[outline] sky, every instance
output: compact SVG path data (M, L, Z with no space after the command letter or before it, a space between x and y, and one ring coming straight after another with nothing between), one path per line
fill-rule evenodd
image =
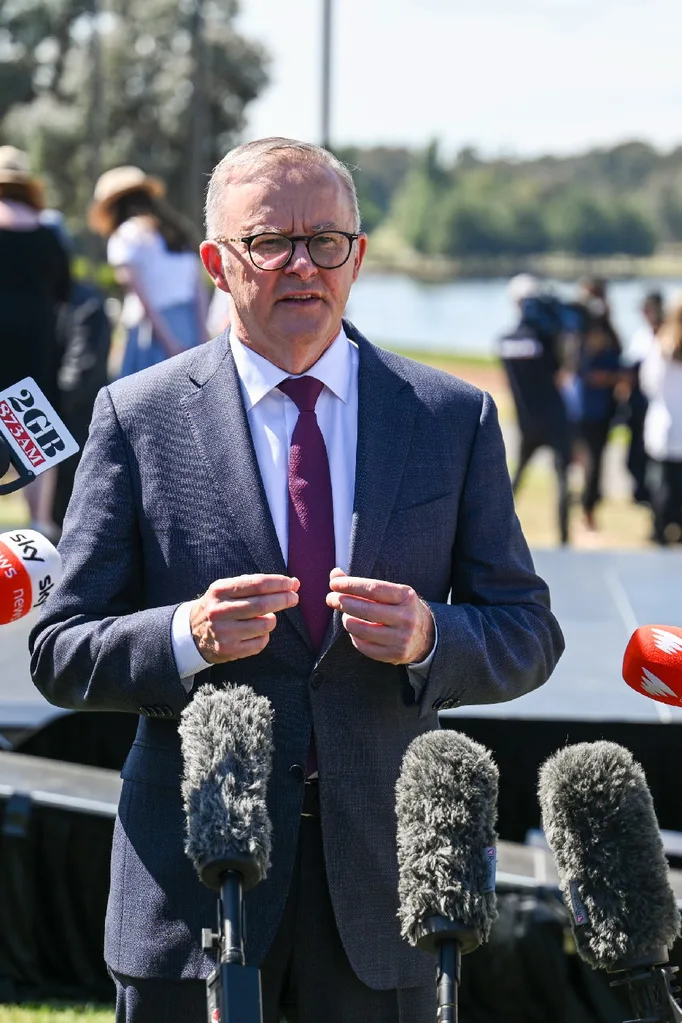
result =
M566 154L637 138L666 150L682 143L682 0L333 0L333 27L331 140L334 145L404 145L415 149L438 137L446 155L471 145L485 155L530 156L545 153ZM319 142L321 130L320 70L323 0L241 0L237 26L242 33L263 43L271 56L271 84L249 108L245 139L278 134Z

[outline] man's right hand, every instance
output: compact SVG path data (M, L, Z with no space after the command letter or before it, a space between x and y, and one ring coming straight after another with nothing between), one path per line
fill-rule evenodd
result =
M190 611L190 627L197 648L205 660L214 664L227 662L255 655L264 649L277 622L276 612L295 606L298 602L299 580L293 576L255 574L219 580L213 582L204 595L196 600Z

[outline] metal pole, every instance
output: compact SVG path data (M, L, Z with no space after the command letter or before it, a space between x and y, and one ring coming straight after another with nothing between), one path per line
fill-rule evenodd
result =
M87 114L88 152L87 171L89 179L88 185L91 193L101 171L101 150L104 137L104 91L102 57L102 47L100 19L102 7L100 0L91 0L91 32L89 44L90 96ZM97 239L91 234L86 242L87 254L94 263L100 253L100 247Z
M331 97L331 59L332 37L332 0L323 0L322 52L322 111L321 134L321 146L330 149L330 119Z
M191 21L190 33L192 41L193 69L193 93L188 113L190 118L189 131L189 163L186 187L186 212L197 227L202 222L202 210L205 134L205 91L206 79L204 33L204 0L194 0Z

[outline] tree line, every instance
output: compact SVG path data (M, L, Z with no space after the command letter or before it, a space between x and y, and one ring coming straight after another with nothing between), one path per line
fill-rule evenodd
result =
M387 224L416 252L457 258L471 256L523 255L559 251L583 256L622 255L649 255L661 246L682 243L682 146L665 155L642 142L634 142L564 158L549 156L531 160L483 159L472 149L463 150L449 163L441 158L436 142L420 154L398 149L345 149L338 153L353 166L365 225L370 231Z
M200 226L202 194L211 169L230 147L244 138L246 108L267 83L268 57L259 44L240 35L235 27L237 0L4 0L0 5L0 144L9 143L29 151L37 171L47 181L49 201L63 211L76 234L84 233L84 216L98 173L117 164L136 164L166 180L170 201ZM665 155L638 141L567 158L485 159L470 148L445 161L434 142L422 152L387 147L336 149L337 154L354 169L364 226L369 232L386 226L415 252L450 257L520 255L559 251L585 256L616 254L647 255L662 246L682 242L682 146Z
M13 144L29 152L34 166L47 183L49 201L63 210L75 228L81 227L96 177L101 171L120 164L135 164L165 180L171 202L198 223L204 186L211 168L239 138L245 124L244 110L267 82L267 56L260 45L239 35L234 24L237 8L236 0L2 0L0 7L0 144Z

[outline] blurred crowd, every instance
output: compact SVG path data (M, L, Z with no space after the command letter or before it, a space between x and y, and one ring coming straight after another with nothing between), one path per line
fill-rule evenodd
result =
M81 447L85 441L96 394L112 375L124 376L164 360L218 334L229 323L229 298L219 290L210 298L198 253L199 239L192 224L167 203L164 182L132 166L115 167L99 177L87 215L88 227L106 241L106 256L123 296L113 317L120 344L112 360L111 299L72 273L74 244L58 211L46 209L43 185L31 171L27 154L10 146L0 147L0 329L7 340L0 366L0 391L29 375L35 378ZM653 291L643 299L641 326L633 338L620 338L612 323L606 282L597 278L583 281L573 301L560 300L535 278L524 273L512 279L508 288L518 316L515 328L500 340L500 352L517 412L520 440L513 486L517 491L534 452L547 446L553 453L557 484L557 517L560 543L569 544L572 495L569 485L572 466L582 466L582 513L585 529L598 530L597 510L603 494L604 454L612 426L622 424L628 432L627 467L632 477L632 500L651 507L651 541L664 546L682 539L682 296L665 308L661 295ZM32 526L51 538L58 537L72 488L77 459L73 457L40 477L24 491Z
M106 296L97 288L72 274L74 245L60 212L45 208L44 188L31 171L27 154L10 146L0 146L0 330L5 343L0 364L0 391L31 375L38 383L81 447L86 439L95 396L112 374L122 376L143 369L204 341L227 326L229 311L227 296L217 292L209 307L209 294L198 253L199 239L192 225L166 202L164 183L133 166L114 167L98 179L88 214L88 226L106 240L106 257L124 296L114 316L122 341L120 357L111 359L112 328ZM78 458L71 458L35 479L24 491L32 526L53 540L58 537L72 488Z
M534 451L544 447L552 450L557 482L557 516L561 544L568 544L571 497L568 475L572 465L581 466L583 483L580 498L584 527L592 532L598 529L597 509L604 493L604 454L612 428L620 424L627 432L626 467L632 479L632 501L651 508L651 542L663 546L682 541L682 294L674 298L666 309L660 292L646 293L641 306L641 325L632 338L621 339L613 325L606 280L595 278L583 280L573 301L560 299L532 275L522 274L510 280L509 295L517 310L516 328L500 340L499 350L515 403L520 436L518 461L512 482L517 491Z

